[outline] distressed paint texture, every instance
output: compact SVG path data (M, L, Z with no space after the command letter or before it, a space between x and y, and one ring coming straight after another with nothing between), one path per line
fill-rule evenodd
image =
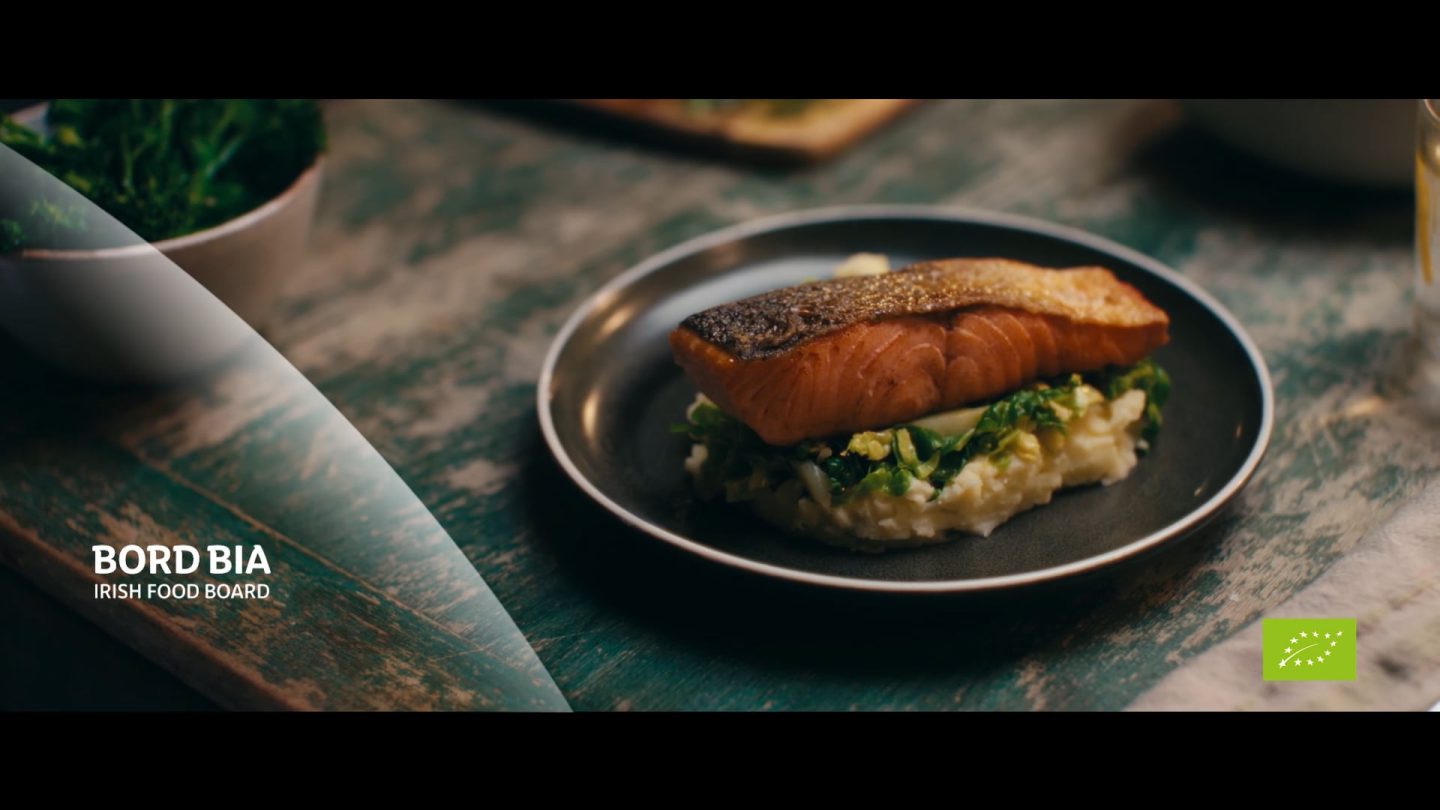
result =
M1409 198L1326 187L1251 163L1192 130L1166 102L932 102L828 165L778 173L645 148L466 103L356 101L331 105L332 151L311 260L290 282L270 340L332 400L414 489L508 608L575 709L1119 708L1176 668L1313 581L1440 467L1440 438L1385 385L1408 328ZM986 601L851 598L762 583L702 565L632 533L592 505L553 467L538 436L532 397L540 360L558 325L589 292L636 261L694 235L758 216L820 205L888 202L966 205L1042 217L1094 231L1154 256L1215 293L1249 329L1272 367L1279 400L1270 455L1234 508L1194 538L1119 576ZM348 474L324 453L291 450L283 466L266 440L304 421L235 371L214 381L205 392L121 409L76 437L32 414L31 433L0 433L0 514L66 554L64 537L256 532L198 496L245 503L248 518L280 535L323 533L324 516L297 512L284 496L293 481ZM262 634L217 664L244 673L279 666L258 654L284 642ZM215 616L182 616L178 632L204 637ZM298 559L283 564L324 588L326 573ZM419 685L436 696L477 687L458 682ZM201 690L215 690L216 673L197 670L187 680ZM136 619L117 609L94 619L117 626ZM333 684L303 684L294 694L321 694ZM404 666L404 650L395 650L385 665Z

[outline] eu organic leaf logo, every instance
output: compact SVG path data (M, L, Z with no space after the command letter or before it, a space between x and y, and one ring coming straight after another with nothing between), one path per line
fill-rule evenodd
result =
M1263 619L1262 626L1263 679L1268 680L1354 680L1356 676L1356 619Z

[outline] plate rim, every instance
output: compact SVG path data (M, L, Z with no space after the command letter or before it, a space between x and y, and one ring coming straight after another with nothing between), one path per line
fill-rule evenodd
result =
M870 592L948 594L1003 590L1049 582L1104 568L1190 534L1216 515L1248 483L1266 453L1273 432L1274 400L1272 380L1263 355L1235 316L1203 288L1161 262L1113 240L1070 226L1023 215L968 207L900 204L868 204L833 206L792 211L735 224L681 242L634 265L593 291L563 323L547 350L537 384L536 403L542 433L553 458L583 492L630 527L659 540L729 567L784 580L834 589ZM612 500L578 470L559 437L551 410L555 367L570 338L590 314L627 287L682 258L735 240L793 227L854 219L915 219L1006 227L1069 241L1116 256L1176 286L1202 304L1217 317L1244 351L1260 381L1261 417L1255 443L1237 472L1210 498L1176 522L1102 554L1024 573L959 580L910 581L881 580L807 572L733 554L691 539L639 517Z

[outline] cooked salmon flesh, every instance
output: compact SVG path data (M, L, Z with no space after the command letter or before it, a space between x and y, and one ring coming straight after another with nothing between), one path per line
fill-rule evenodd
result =
M705 310L686 319L669 337L674 357L698 388L725 411L743 421L768 443L785 446L806 439L887 427L937 411L991 399L1040 378L1138 362L1168 341L1168 316L1104 268L1047 269L1003 259L952 259L920 263L885 275L842 278L794 286Z

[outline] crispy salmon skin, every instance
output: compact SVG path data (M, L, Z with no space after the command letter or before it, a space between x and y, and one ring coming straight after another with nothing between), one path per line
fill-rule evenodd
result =
M1004 259L951 259L920 263L888 274L835 279L794 286L705 310L684 320L668 338L676 360L703 393L771 444L788 445L804 439L892 426L934 412L996 397L1038 378L1136 363L1167 342L1169 320L1166 314L1104 268L1047 269Z

